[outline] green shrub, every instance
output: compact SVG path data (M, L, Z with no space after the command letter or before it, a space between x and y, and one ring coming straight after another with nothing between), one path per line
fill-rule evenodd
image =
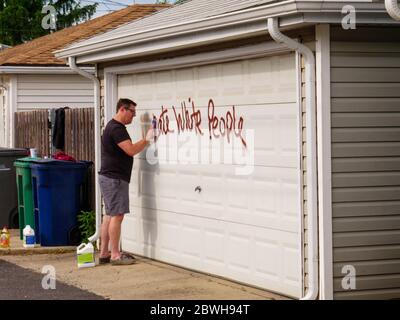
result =
M81 236L83 242L87 243L89 242L88 238L94 234L96 226L95 227L96 221L95 211L81 211L78 215L78 223Z

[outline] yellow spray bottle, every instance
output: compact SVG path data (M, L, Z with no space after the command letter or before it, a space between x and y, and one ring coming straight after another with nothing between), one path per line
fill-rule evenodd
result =
M3 248L9 248L10 246L10 234L7 228L8 227L4 227L1 232L0 239L0 247Z

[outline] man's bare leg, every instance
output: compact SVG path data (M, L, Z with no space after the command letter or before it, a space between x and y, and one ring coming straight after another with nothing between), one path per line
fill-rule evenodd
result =
M109 226L109 238L111 249L111 258L112 260L116 260L120 258L121 254L119 249L119 245L121 232L121 226L124 216L125 215L121 214L116 216L112 216L111 219Z
M103 217L103 220L101 228L101 244L100 257L102 258L106 258L110 256L109 249L109 227L111 219L110 220L111 217L107 215Z

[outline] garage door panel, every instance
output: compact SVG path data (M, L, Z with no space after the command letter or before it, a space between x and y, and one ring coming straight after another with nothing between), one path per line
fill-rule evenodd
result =
M195 102L195 106L201 108L207 107L209 99L212 98L221 106L242 106L248 104L250 99L254 105L267 104L273 104L296 103L296 97L292 95L292 90L296 88L291 85L281 86L270 92L266 91L268 87L241 88L239 92L235 89L229 89L236 95L225 93L214 86L200 90L197 81L194 86L198 92L196 95L190 94L190 89L183 89L178 93L165 90L160 93L155 94L155 87L144 89L139 86L134 89L127 86L117 92L120 97L129 98L138 103L137 110L144 110L150 108L159 108L162 106L170 108L180 106L182 102L187 102L189 97ZM128 83L131 81L123 81Z
M123 223L121 228L121 232L124 236L123 235L123 240L128 241L133 243L137 243L137 244L141 242L143 238L143 234L142 233L138 233L139 228L138 230L139 217L137 211L137 210L132 211L132 206L131 209L131 214L127 215L126 215L128 223ZM156 211L153 212L156 213Z
M182 217L182 223L180 233L182 244L182 255L189 264L191 268L198 269L203 268L203 249L202 242L204 237L203 234L203 230L196 225L191 217Z
M161 72L153 73L154 81L154 86L150 89L153 89L154 95L155 100L162 101L170 101L176 98L175 91L175 80L174 71L163 71Z
M131 252L189 268L221 276L296 297L301 295L302 281L301 277L300 198L300 123L297 99L295 57L293 54L270 57L171 70L118 76L118 96L132 99L138 103L138 115L133 126L127 127L134 141L141 138L142 127L139 120L146 112L150 118L155 114L159 121L162 109L167 110L163 120L164 125L168 115L170 133L159 136L157 143L135 158L130 189L131 214L127 215L123 225L122 241L123 249ZM214 114L222 125L235 106L236 129L239 119L243 119L243 133L235 135L233 131L229 137L217 131L218 136L209 136L209 99L214 101ZM191 116L193 100L195 111L200 110L202 136L193 129L179 134L176 118L172 106L176 106L176 112L181 114L181 103L185 102Z
M252 176L235 176L233 167L220 165L196 166L191 168L191 173L181 174L179 166L169 165L162 166L155 172L143 171L137 162L146 162L142 160L135 162L133 177L138 176L136 170L140 171L138 185L134 184L130 187L130 196L132 204L136 207L144 206L153 209L189 213L194 216L204 217L271 228L293 232L299 232L299 208L300 204L298 190L299 172L295 169L256 167ZM201 192L195 190L199 185Z
M192 69L183 69L175 70L176 84L176 96L179 100L178 101L182 100L183 101L192 96L195 91L195 72L196 72L194 68L190 68Z
M178 105L181 100L191 98L200 106L207 106L208 100L211 96L222 105L241 105L246 104L250 101L255 104L266 103L296 103L296 87L295 60L293 55L283 55L275 57L255 59L216 65L210 65L179 70L155 72L131 75L122 75L118 77L118 96L127 97L139 102L138 109L148 108L150 104L156 107Z
M225 234L224 230L221 230L221 226L222 222L218 221L214 225L204 226L204 234L205 232L204 243L205 249L204 255L204 259L208 265L208 262L215 267L222 271L225 266L225 253L224 240Z
M299 248L293 245L298 242L298 235L289 233L283 233L254 226L242 226L238 224L226 222L220 222L216 224L213 220L195 217L191 218L182 216L176 217L176 213L157 211L157 225L145 232L143 228L142 208L135 209L138 220L132 219L132 214L127 215L123 223L123 229L136 229L139 235L147 233L149 239L154 239L155 249L151 246L129 239L123 239L122 246L123 250L146 256L153 251L156 259L175 264L180 264L192 269L207 272L212 272L219 275L242 282L295 296L300 296L300 289L298 285L300 274L300 266L298 262ZM182 226L188 218L191 222L190 228ZM187 238L189 232L191 239ZM199 230L194 232L194 227Z
M247 78L248 73L247 72L247 66L245 62L235 62L233 63L229 63L221 65L221 69L222 74L221 75L226 82L223 86L222 93L224 96L228 95L233 99L242 96L246 94L246 85L245 85Z

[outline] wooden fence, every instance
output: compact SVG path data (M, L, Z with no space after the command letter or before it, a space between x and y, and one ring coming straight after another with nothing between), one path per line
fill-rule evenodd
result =
M94 163L95 159L94 130L94 108L75 108L65 110L65 141L64 150L54 150L57 151L62 151L78 160L90 161ZM52 143L51 127L49 120L49 110L39 110L27 112L16 112L16 147L25 148L36 148L40 157L51 157ZM94 208L94 165L92 165L84 189L88 196L90 202L84 206Z
M95 158L94 128L94 112L93 108L84 108L80 109L67 109L65 112L65 148L64 152L72 156L77 159L82 160L90 161L94 162Z
M69 109L65 111L65 148L64 152L72 156L76 159L90 161L93 163L88 173L89 175L87 181L89 182L84 187L84 192L88 194L89 202L86 206L93 209L95 202L95 194L94 190L95 176L95 167L94 169L95 155L94 128L94 108L83 108L81 109Z
M38 111L24 112L17 112L15 115L15 146L19 148L36 148L39 155L43 157L45 156L50 157L50 132L48 116L48 110L36 110Z

